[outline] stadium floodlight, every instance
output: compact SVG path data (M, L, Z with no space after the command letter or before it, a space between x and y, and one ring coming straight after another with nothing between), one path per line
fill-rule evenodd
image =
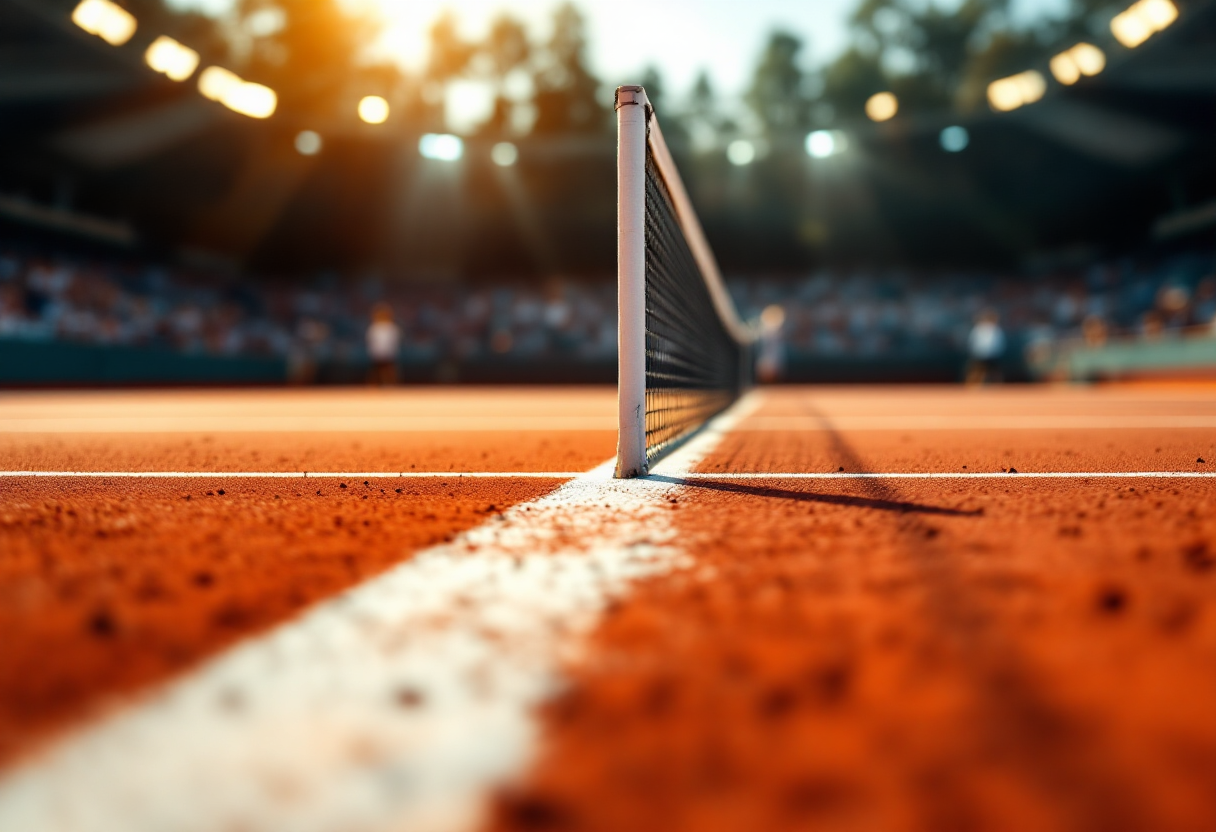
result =
M752 142L744 139L738 139L731 142L727 148L727 156L730 163L736 166L745 166L753 162L756 156L756 152L755 147Z
M494 163L501 167L509 167L514 165L518 159L518 149L512 142L498 142L491 148L491 158Z
M830 130L816 130L807 135L805 142L805 147L807 154L814 158L825 158L842 153L848 149L848 138L842 131Z
M1040 100L1046 91L1046 81L1041 73L1036 70L1028 70L1021 73L991 82L987 89L988 102L993 109L1002 112L1011 111Z
M463 155L464 146L461 137L450 134L424 134L419 141L419 152L424 158L441 161L458 161Z
M99 37L114 46L121 46L131 39L138 25L135 17L129 12L109 0L81 0L74 10L71 16L72 21L83 30Z
M1057 54L1050 59L1050 70L1057 81L1064 85L1071 85L1077 82L1081 77L1081 72L1073 58L1070 50Z
M184 81L194 73L199 63L199 53L173 39L166 36L159 36L148 48L145 53L145 61L149 67L175 81Z
M970 138L969 133L965 127L958 125L954 125L944 128L939 135L939 142L942 149L948 152L955 153L960 152L968 146Z
M313 156L320 152L323 144L321 136L313 130L304 130L297 134L294 144L296 149L301 155L308 156Z
M277 94L271 89L263 85L245 81L234 73L221 67L209 67L200 74L198 85L200 93L205 97L223 104L231 110L249 117L261 119L267 118L273 114L277 107Z
M1079 43L1071 48L1052 57L1050 64L1051 72L1058 82L1065 85L1073 85L1083 76L1094 76L1105 68L1105 54L1097 47L1087 43Z
M871 96L865 103L865 112L870 119L876 122L884 122L895 116L898 111L898 99L892 92L880 92Z
M1154 34L1166 28L1176 20L1179 13L1175 4L1170 0L1139 0L1110 21L1111 34L1126 48L1135 48Z
M944 128L939 135L939 142L943 150L953 153L962 152L969 144L970 139L969 132L965 127L958 125L954 125Z
M370 95L362 98L358 104L357 111L360 119L366 123L376 125L384 123L388 119L391 109L388 102L385 98L375 95Z
M825 158L833 154L835 150L835 141L830 131L824 130L816 130L806 136L806 152L811 156L815 158Z
M263 119L273 115L277 107L277 95L271 88L255 83L245 82L230 92L221 102L234 111L252 118Z
M1106 55L1099 47L1083 42L1075 45L1071 51L1073 59L1082 74L1086 76L1093 76L1102 72L1106 64Z
M199 76L198 87L200 94L213 101L222 102L224 97L233 89L245 82L233 72L218 66L212 66L204 70Z

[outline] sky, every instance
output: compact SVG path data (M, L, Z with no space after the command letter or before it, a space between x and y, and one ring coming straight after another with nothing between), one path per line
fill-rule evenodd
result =
M578 0L576 4L588 18L589 57L593 70L609 85L635 82L647 65L657 66L669 93L681 94L690 89L699 71L707 69L716 89L727 95L739 95L745 88L768 34L776 28L788 29L805 39L807 66L828 62L848 45L847 17L859 0L609 0ZM556 0L344 0L352 5L367 4L380 11L389 26L383 47L406 67L418 67L425 58L426 33L432 21L446 8L454 10L467 37L481 36L496 13L505 9L525 21L537 39L545 36ZM1024 19L1061 10L1068 0L1014 0L1015 18ZM221 15L234 0L168 0L173 7L198 9Z

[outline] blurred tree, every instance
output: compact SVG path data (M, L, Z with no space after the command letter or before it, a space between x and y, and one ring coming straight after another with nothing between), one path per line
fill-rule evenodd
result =
M665 115L667 111L665 104L665 86L660 72L656 66L652 64L645 67L641 74L638 82L644 87L649 101L658 113Z
M477 51L477 47L463 39L458 30L458 22L456 16L449 10L444 10L432 25L429 31L429 53L425 76L427 80L445 83L465 73Z
M479 45L478 54L486 58L486 69L491 76L490 81L495 87L495 101L493 113L481 132L495 136L506 134L514 122L513 115L517 103L506 89L512 74L526 69L533 57L533 49L522 22L504 12L495 18L484 42Z
M526 65L531 58L532 48L524 26L519 20L504 13L496 16L481 50L490 58L497 78L503 79L513 71Z
M952 11L915 0L863 0L851 16L852 46L825 69L823 98L845 117L861 117L865 101L873 94L888 89L898 96L902 112L956 109L966 111L982 104L987 83L997 77L1024 69L1041 57L1053 21L1042 21L1035 27L1018 29L1010 21L1010 0L965 0ZM1103 0L1077 0L1079 5L1095 5Z
M535 104L537 117L533 130L538 133L593 132L605 129L608 123L606 111L597 98L599 83L587 67L585 19L572 3L564 3L555 10L553 34L539 57L535 78Z
M862 113L865 101L875 93L888 88L888 81L876 53L866 53L855 44L825 68L822 98L831 107L835 114L854 117Z
M775 31L770 35L745 97L748 103L770 135L785 134L804 131L808 124L810 100L806 93L806 74L798 62L804 43L796 36L786 31Z
M666 93L666 85L657 67L649 64L641 73L639 81L646 91L648 99L658 115L664 136L669 143L681 145L688 140L688 125L685 113L680 111Z
M377 24L373 17L352 12L339 0L238 0L234 13L236 28L240 35L229 43L233 60L250 79L267 84L276 90L282 111L324 118L335 116L352 91L352 85L385 95L392 91L385 87L398 82L399 73L389 65L369 66L365 59L366 46L375 38Z
M167 34L199 52L206 59L214 60L227 57L227 40L215 18L195 11L182 11L168 5L166 0L124 0L123 5L139 19L141 31Z
M719 117L719 110L711 80L707 71L702 69L697 76L690 94L688 110L690 117L696 118L712 125L716 123Z

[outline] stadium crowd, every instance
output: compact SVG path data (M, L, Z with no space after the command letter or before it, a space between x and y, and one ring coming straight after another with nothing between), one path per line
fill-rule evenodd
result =
M606 283L551 282L546 288L453 286L386 288L372 281L323 280L309 286L219 278L176 268L137 266L76 257L27 255L0 250L0 337L134 345L220 355L277 355L303 367L319 361L366 362L365 332L375 306L387 303L400 327L400 358L412 362L467 361L493 357L610 360L616 350L614 286ZM976 315L993 309L1007 333L1021 345L1080 337L1091 343L1123 333L1152 338L1216 322L1216 261L1210 253L1192 253L1147 262L1128 259L1034 277L821 270L803 278L773 277L731 280L731 290L745 318L758 319L763 309L776 304L786 311L780 337L789 353L810 356L872 356L963 349Z

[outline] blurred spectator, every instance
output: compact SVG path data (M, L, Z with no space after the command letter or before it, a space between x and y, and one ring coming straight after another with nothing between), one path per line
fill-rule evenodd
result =
M0 337L127 345L232 356L270 355L285 358L294 383L308 383L327 376L330 365L368 366L373 360L367 324L376 299L397 310L397 360L411 366L448 367L454 377L460 364L487 360L609 362L616 356L615 288L608 280L592 283L553 279L542 286L513 285L504 279L492 287L406 285L374 288L331 275L287 285L197 272L191 269L61 255L49 256L0 249ZM1209 251L1138 260L1126 258L1039 276L897 270L822 270L799 276L753 276L729 280L729 288L745 320L763 319L766 309L777 307L783 318L760 345L761 373L776 378L791 361L858 356L879 361L889 356L967 353L976 313L990 305L997 313L1006 343L1050 352L1052 343L1088 341L1094 346L1128 337L1162 337L1162 331L1208 333L1216 323L1216 262Z
M1189 323L1194 326L1216 328L1216 275L1207 275L1197 284L1191 309L1191 318Z
M786 314L780 305L772 304L764 309L760 318L760 338L756 369L759 380L765 383L772 383L780 380L784 372L785 354L782 332Z
M1082 330L1083 336L1086 346L1093 348L1101 347L1105 345L1107 340L1107 328L1105 322L1099 315L1091 314L1086 317L1082 325Z
M999 382L1001 378L1001 361L1005 352L1006 340L1005 335L999 324L999 317L995 310L986 309L977 316L976 322L968 337L969 364L967 374L967 381L971 384L983 384Z
M372 384L387 386L395 384L397 380L397 367L400 345L400 330L394 320L392 309L388 304L382 302L373 307L372 320L366 334L366 346L371 363L369 379Z
M1163 318L1161 312L1155 309L1144 312L1141 323L1141 334L1144 340L1149 341L1156 341L1161 339L1164 329Z

